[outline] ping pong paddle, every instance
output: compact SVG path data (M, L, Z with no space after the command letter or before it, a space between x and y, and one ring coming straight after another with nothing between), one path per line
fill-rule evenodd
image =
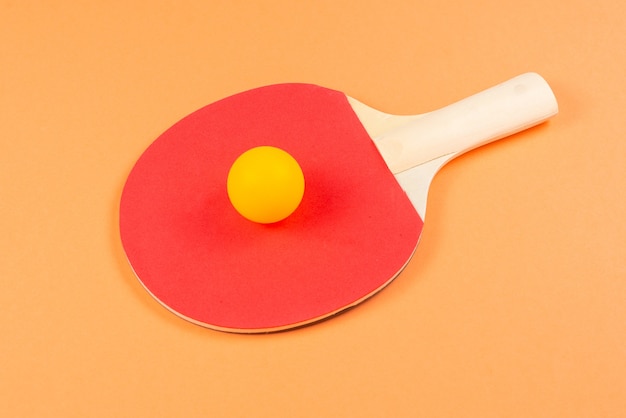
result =
M243 333L280 331L319 321L357 305L386 286L403 270L415 252L423 226L428 188L436 172L447 162L466 151L543 122L558 112L557 102L548 84L536 73L527 73L436 111L416 116L396 116L379 112L338 91L308 84L278 84L246 91L205 106L177 122L154 141L139 158L126 180L120 202L120 237L130 265L146 290L166 308L191 322L218 330ZM285 150L299 163L307 183L302 200L295 212L280 222L265 224L253 223L239 215L229 202L226 186L229 169L238 156L251 148L269 145Z

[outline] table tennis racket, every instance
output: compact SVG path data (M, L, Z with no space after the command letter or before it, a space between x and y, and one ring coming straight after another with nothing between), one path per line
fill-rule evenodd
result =
M396 116L379 112L337 91L310 84L279 84L254 89L228 97L197 110L169 128L148 147L131 170L121 196L119 221L121 241L130 264L145 289L166 308L191 322L218 330L243 333L280 331L316 322L355 306L384 288L403 270L415 252L422 231L428 188L436 172L449 160L471 149L538 124L559 112L556 101L548 84L536 73L527 73L436 111L416 116ZM269 145L287 151L300 165L306 181L304 196L296 211L284 220L270 224L253 223L238 214L229 201L226 186L229 169L238 156L251 148Z

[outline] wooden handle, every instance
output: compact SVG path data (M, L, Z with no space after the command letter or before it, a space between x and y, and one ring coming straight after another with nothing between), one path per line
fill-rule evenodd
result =
M389 131L373 140L393 173L398 173L442 156L455 153L455 156L472 149L539 124L558 113L558 105L554 95L546 81L537 73L526 73L441 109L423 115L418 119Z

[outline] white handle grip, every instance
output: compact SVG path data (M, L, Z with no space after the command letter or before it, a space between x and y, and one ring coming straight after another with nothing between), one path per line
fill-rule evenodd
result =
M394 129L375 139L375 143L393 173L398 173L439 157L453 153L457 155L482 145L534 126L546 120L558 112L558 107L555 97L546 81L537 73L526 73L441 109L428 113L408 124Z

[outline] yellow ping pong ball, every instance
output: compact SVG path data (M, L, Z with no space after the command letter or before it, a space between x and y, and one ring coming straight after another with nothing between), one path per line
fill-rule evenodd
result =
M227 180L227 190L230 201L236 210L244 217L254 222L265 224L273 223L283 220L294 212L301 202L304 193L305 185L304 175L299 164L290 154L283 150L272 146L261 146L250 149L239 156L231 166Z

